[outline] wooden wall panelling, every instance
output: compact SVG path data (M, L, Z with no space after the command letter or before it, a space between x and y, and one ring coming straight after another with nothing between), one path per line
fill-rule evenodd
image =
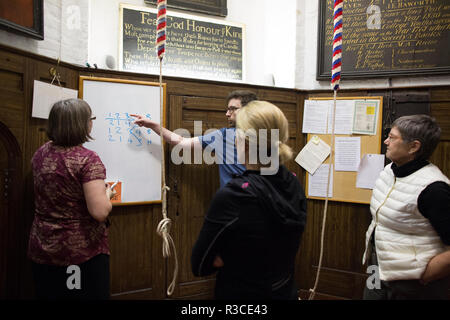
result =
M0 182L0 222L0 299L15 298L19 298L19 281L20 275L19 271L20 259L20 252L17 245L19 240L20 228L18 228L20 221L18 214L21 210L21 206L22 188L21 184L22 178L22 154L21 149L16 138L5 124L0 121Z
M109 237L111 254L110 259L111 283L111 294L113 299L164 299L164 281L160 281L165 278L165 262L162 256L162 243L159 237L156 233L156 226L159 221L161 209L161 205L142 205L138 206L115 206L110 216L111 224Z
M5 250L0 252L5 263L0 271L2 277L6 282L2 283L3 290L0 294L5 298L20 298L20 290L21 244L21 234L23 233L21 221L23 186L22 180L23 162L23 152L25 139L24 128L25 88L25 58L11 52L0 52L0 120L2 128L2 160L2 180L3 198L1 210L2 214L0 230L6 242L2 244ZM8 183L8 200L4 195ZM10 180L7 184L6 179Z
M176 193L171 192L170 215L175 218L173 228L174 239L177 249L180 269L177 281L177 286L173 298L203 299L212 297L214 282L214 276L198 278L194 277L191 271L190 259L193 246L203 223L204 216L209 206L209 202L219 186L218 165L192 164L184 164L176 165L171 162L169 166L169 175L172 182L176 179L177 186ZM223 100L215 98L193 97L171 95L170 129L184 128L190 131L191 136L193 136L194 120L203 122L203 129L210 128L220 128L226 125ZM173 262L172 259L169 263L168 281L172 276ZM202 111L195 119L191 119L191 112ZM222 123L216 122L221 116L213 114L221 114L223 118ZM193 160L193 152L190 159ZM208 111L207 106L211 106Z
M441 141L450 141L450 119L449 115L450 105L450 87L444 87L446 88L431 89L431 105L430 107L432 116L435 117L442 131L441 136Z
M431 162L439 167L442 172L448 177L450 177L450 141L446 140L442 140L438 145L436 149L430 159L430 163Z
M430 159L431 162L438 166L447 177L450 177L450 102L450 85L449 87L435 88L431 88L431 99L430 107L432 116L435 117L442 131L441 134L441 140ZM450 287L449 289L448 297L450 300Z
M329 201L328 206L324 242L322 267L316 293L315 299L349 299L362 297L363 283L366 277L361 263L364 241L363 237L370 220L368 212L368 206L341 202ZM324 201L309 199L307 205L307 222L297 260L297 267L298 273L296 277L300 290L300 296L307 299L310 294L309 289L313 289L316 278L320 255L320 241L322 229ZM340 97L346 96L365 95L365 93L351 92L343 92ZM306 97L329 97L332 93L321 93L312 94ZM306 180L306 171L303 177L303 182Z
M218 98L225 99L230 92L234 90L242 89L246 89L255 91L253 86L246 85L238 86L223 83L219 82L207 81L188 79L179 79L171 77L168 77L162 80L168 83L168 94L196 97L203 97ZM224 108L225 111L225 105Z
M6 135L11 134L8 128L1 123L0 124L0 179L6 183L0 183L0 299L6 299L9 291L8 284L8 278L18 278L14 276L8 267L8 263L15 259L11 256L11 252L9 251L10 241L9 233L8 231L10 223L9 205L7 197L3 195L8 191L7 184L5 180L8 179L8 170L11 164L10 164L8 155L9 151L8 144L5 138Z
M307 224L303 233L296 259L296 264L295 277L298 288L300 292L302 288L309 288L309 282L307 279L312 279L311 269L306 261L310 261L312 252L308 246L309 242L305 242L305 238L308 237L309 232L307 227L310 219L308 213L307 218ZM297 122L296 131L296 135L293 159L297 156L304 146L306 142L306 135L302 134L303 117L304 101L306 98L306 93L299 92L296 96L296 115L295 115ZM305 191L305 182L304 169L300 167L296 162L293 170L296 174ZM307 297L304 295L300 295L302 299Z
M430 161L439 167L444 174L448 177L450 177L450 103L450 87L431 89L431 102L430 104L431 114L437 121L442 131L441 134L441 140L433 154Z
M325 232L324 249L322 267L319 284L317 290L318 292L348 298L357 298L361 297L365 279L366 277L365 270L361 262L364 250L365 238L365 231L370 223L371 218L368 212L368 206L364 205L345 203L330 201L328 204L328 211ZM313 215L312 223L314 223L312 238L306 238L310 241L315 241L314 247L316 256L311 260L314 277L316 273L319 259L320 245L320 238L322 223L324 202L317 200L310 200L308 204L308 213ZM311 289L313 287L315 278L310 285Z
M21 147L23 147L25 137L23 132L24 110L25 104L24 97L25 93L24 91L25 81L24 77L25 71L25 58L24 58L12 53L2 52L0 56L0 94L2 98L0 102L0 119L11 131L17 139Z
M362 295L363 285L367 276L361 262L363 250L365 231L370 222L370 216L367 205L363 205L331 201L328 204L324 243L322 267L316 293L315 299L359 299ZM322 229L324 201L308 199L308 215L306 228L297 260L299 265L300 274L297 276L300 289L300 297L309 298L309 289L313 289L316 278L320 255L320 240ZM359 92L352 91L339 93L339 97L363 96L368 92ZM326 93L322 92L308 95L308 97L332 97L332 92Z

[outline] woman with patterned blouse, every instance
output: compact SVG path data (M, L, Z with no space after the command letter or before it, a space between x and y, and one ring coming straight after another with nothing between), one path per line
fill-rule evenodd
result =
M115 194L105 182L106 169L98 155L94 152L83 147L82 144L93 138L90 135L94 118L90 106L82 99L69 99L54 103L49 115L47 134L50 140L38 149L32 159L35 200L35 215L30 234L28 256L32 260L37 298L42 299L109 299L109 269L108 216L112 208L110 198Z

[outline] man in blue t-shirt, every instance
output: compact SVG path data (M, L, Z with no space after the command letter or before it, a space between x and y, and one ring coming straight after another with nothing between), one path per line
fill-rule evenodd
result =
M245 171L245 167L237 162L237 153L235 143L235 137L236 131L235 127L236 121L236 115L239 109L243 107L250 102L257 99L256 94L250 91L241 90L237 90L232 92L228 95L226 100L227 104L226 115L228 119L229 127L219 129L205 135L191 138L185 138L161 126L157 123L140 115L131 114L136 117L135 124L149 128L159 135L163 133L163 139L173 145L178 145L182 148L186 147L207 149L209 151L215 151L217 162L219 166L220 184L221 188L227 184L234 174L240 174Z

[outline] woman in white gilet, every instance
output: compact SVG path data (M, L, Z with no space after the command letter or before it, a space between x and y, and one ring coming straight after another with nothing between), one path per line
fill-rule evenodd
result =
M388 137L384 142L387 146L386 157L393 161L384 168L376 182L370 205L372 220L366 234L366 248L362 264L377 265L379 281L371 282L367 281L363 299L448 299L450 268L450 197L449 179L434 165L427 161L439 142L441 130L434 119L426 115L413 115L398 118L393 124Z

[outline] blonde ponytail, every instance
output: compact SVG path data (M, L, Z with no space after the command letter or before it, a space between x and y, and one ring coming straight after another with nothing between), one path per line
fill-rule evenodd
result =
M287 162L292 159L293 155L293 151L292 151L291 147L286 144L282 142L280 142L279 147L279 153L280 163L283 164Z
M259 140L259 129L267 130L267 138L266 145L268 149L270 149L272 136L271 135L271 130L278 130L278 136L277 138L279 151L278 149L280 163L282 164L290 160L293 154L292 150L286 143L289 138L288 122L283 112L276 106L266 101L260 101L256 100L250 102L244 107L240 109L237 115L237 128L242 131L249 133L253 130L255 138Z

